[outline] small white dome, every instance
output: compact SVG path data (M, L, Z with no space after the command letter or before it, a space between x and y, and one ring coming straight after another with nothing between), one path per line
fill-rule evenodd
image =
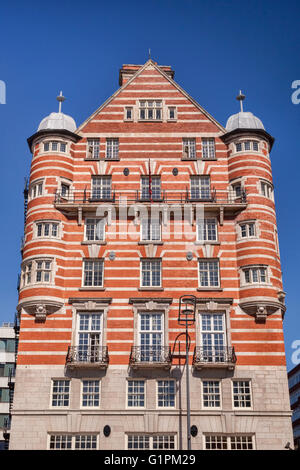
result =
M75 121L71 116L66 115L62 113L58 113L52 112L51 114L43 119L39 125L38 130L38 131L50 129L55 130L66 130L74 133L77 127Z
M265 130L262 121L251 113L252 112L240 112L238 113L233 115L228 118L226 125L226 129L229 133L230 132L237 129L260 129Z

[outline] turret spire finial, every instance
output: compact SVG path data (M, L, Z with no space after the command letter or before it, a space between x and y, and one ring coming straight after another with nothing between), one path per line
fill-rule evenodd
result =
M241 92L241 89L240 92L238 96L236 98L239 102L240 100L240 104L241 112L243 112L243 100L245 99L245 95Z
M62 95L62 91L61 90L59 96L56 97L58 98L56 98L59 103L59 113L61 113L61 110L62 102L65 101L66 98Z

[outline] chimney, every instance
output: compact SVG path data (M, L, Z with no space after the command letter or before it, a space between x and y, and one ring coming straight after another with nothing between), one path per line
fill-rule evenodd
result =
M125 84L143 65L123 64L122 68L119 71L119 85L121 86ZM171 66L157 66L172 79L174 78L175 71L171 70ZM155 65L159 65L155 62L154 63Z

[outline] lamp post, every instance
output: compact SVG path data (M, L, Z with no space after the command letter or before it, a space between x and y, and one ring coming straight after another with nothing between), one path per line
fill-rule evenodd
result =
M189 357L190 337L188 331L188 326L194 325L195 321L196 307L196 297L192 295L184 295L179 298L179 308L178 323L185 326L186 350L186 386L187 408L187 438L188 450L191 450L191 435L190 412L190 396L189 373Z

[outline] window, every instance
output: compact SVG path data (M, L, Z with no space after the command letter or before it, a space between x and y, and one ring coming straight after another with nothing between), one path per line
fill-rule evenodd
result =
M250 151L251 150L257 152L259 149L259 142L257 141L248 140L244 141L238 142L235 144L236 150L236 152L246 151Z
M58 238L59 234L59 223L57 222L37 222L36 225L36 237L49 238Z
M243 280L245 284L262 283L266 283L268 282L267 275L267 268L265 267L246 267L248 268L243 268L243 272L244 278Z
M82 383L82 407L99 407L100 401L100 381L98 380L83 380Z
M83 435L70 435L50 435L50 442L49 446L50 450L92 450L98 448L97 439L98 441L98 436L93 434Z
M88 241L104 241L105 237L105 219L89 218L88 217L85 221L85 239Z
M221 406L221 401L220 382L215 380L204 380L202 383L202 399L203 407L206 408L220 408Z
M160 287L161 285L161 260L159 259L145 259L141 261L141 286L144 287Z
M53 151L58 151L64 153L66 152L67 145L65 142L53 141L46 141L48 142L44 142L44 152Z
M194 138L184 138L183 141L183 158L190 159L196 159L196 139Z
M238 435L229 436L221 435L205 435L205 449L208 450L250 450L254 449L253 442L253 436L242 435L244 436Z
M235 379L232 383L233 389L233 404L234 408L250 408L251 406L251 398L250 381L248 380L241 380L235 381Z
M128 407L145 407L145 381L143 380L128 380L127 385L127 403Z
M273 197L273 188L271 184L267 182L261 181L260 184L261 194L266 197L270 199L274 198Z
M78 325L77 329L78 345L78 360L85 362L99 362L102 357L101 353L102 337L102 325L103 311L99 312L95 312L91 313L87 312L82 312L78 313ZM97 392L94 390L95 394Z
M32 280L32 269L33 263L31 262L29 262L25 264L22 269L22 286L29 285L31 284Z
M244 223L240 223L240 237L243 238L255 237L256 236L255 223L256 222L242 222Z
M36 276L35 281L38 282L43 282L48 283L51 281L51 277L52 263L50 260L39 260L35 261L35 272Z
M155 313L139 313L139 342L141 358L141 362L161 362L163 339L163 314L159 312Z
M0 351L11 352L15 352L15 347L16 343L15 339L3 338L1 338L0 341Z
M98 259L100 260L85 260L84 263L84 280L83 282L84 286L98 287L102 287L103 285L103 260Z
M156 450L155 449L165 450L172 449L176 449L175 439L175 435L161 434L163 435L141 435L138 434L134 435L127 435L127 449L134 449L138 450L145 449L151 450L150 449Z
M219 279L219 261L217 260L199 260L199 286L202 287L219 287L220 284Z
M198 199L206 200L211 198L210 185L210 177L205 175L201 175L203 176L192 176L191 179L191 199L195 199L200 200Z
M161 380L157 381L157 403L158 407L175 407L176 385L176 384L175 380Z
M119 159L119 139L117 138L110 138L106 139L106 159Z
M68 380L53 380L52 385L52 401L51 403L53 407L68 407L69 405L70 391L70 381Z
M70 184L65 183L61 183L61 197L68 199L70 194Z
M161 198L161 180L160 176L142 176L141 179L141 196L142 200L160 200Z
M168 119L171 120L176 120L176 107L168 107Z
M87 159L99 159L100 155L100 139L96 139L98 138L94 139L87 139Z
M232 184L233 197L236 198L240 198L242 195L242 186L241 182L236 182L238 183Z
M11 373L13 377L15 374L15 364L13 363L5 363L1 364L0 365L0 377L9 377ZM15 340L10 340L8 340L13 342L5 347L8 347L11 352L15 352ZM0 352L2 350L3 344L1 344L1 341L4 341L2 340L0 340Z
M215 139L213 138L204 138L206 139L202 139L202 158L205 159L214 159L216 158L215 145Z
M141 220L141 240L144 241L160 241L161 239L161 226L160 219L158 218L146 217Z
M139 119L142 120L161 120L162 118L162 101L154 100L143 100L139 102Z
M9 388L1 387L0 388L0 402L3 403L9 403Z
M217 222L215 218L205 218L203 219L198 219L197 222L197 240L202 242L203 241L217 241Z
M133 120L133 108L131 107L125 107L125 120Z
M40 181L33 183L30 187L30 192L29 190L30 198L32 199L36 197L44 195L43 194L43 182L41 181Z
M107 200L111 199L111 177L109 176L94 176L96 177L92 177L92 199L103 200Z
M224 362L226 357L225 354L226 339L225 330L225 315L222 313L204 314L200 314L200 340L203 356L206 362Z

